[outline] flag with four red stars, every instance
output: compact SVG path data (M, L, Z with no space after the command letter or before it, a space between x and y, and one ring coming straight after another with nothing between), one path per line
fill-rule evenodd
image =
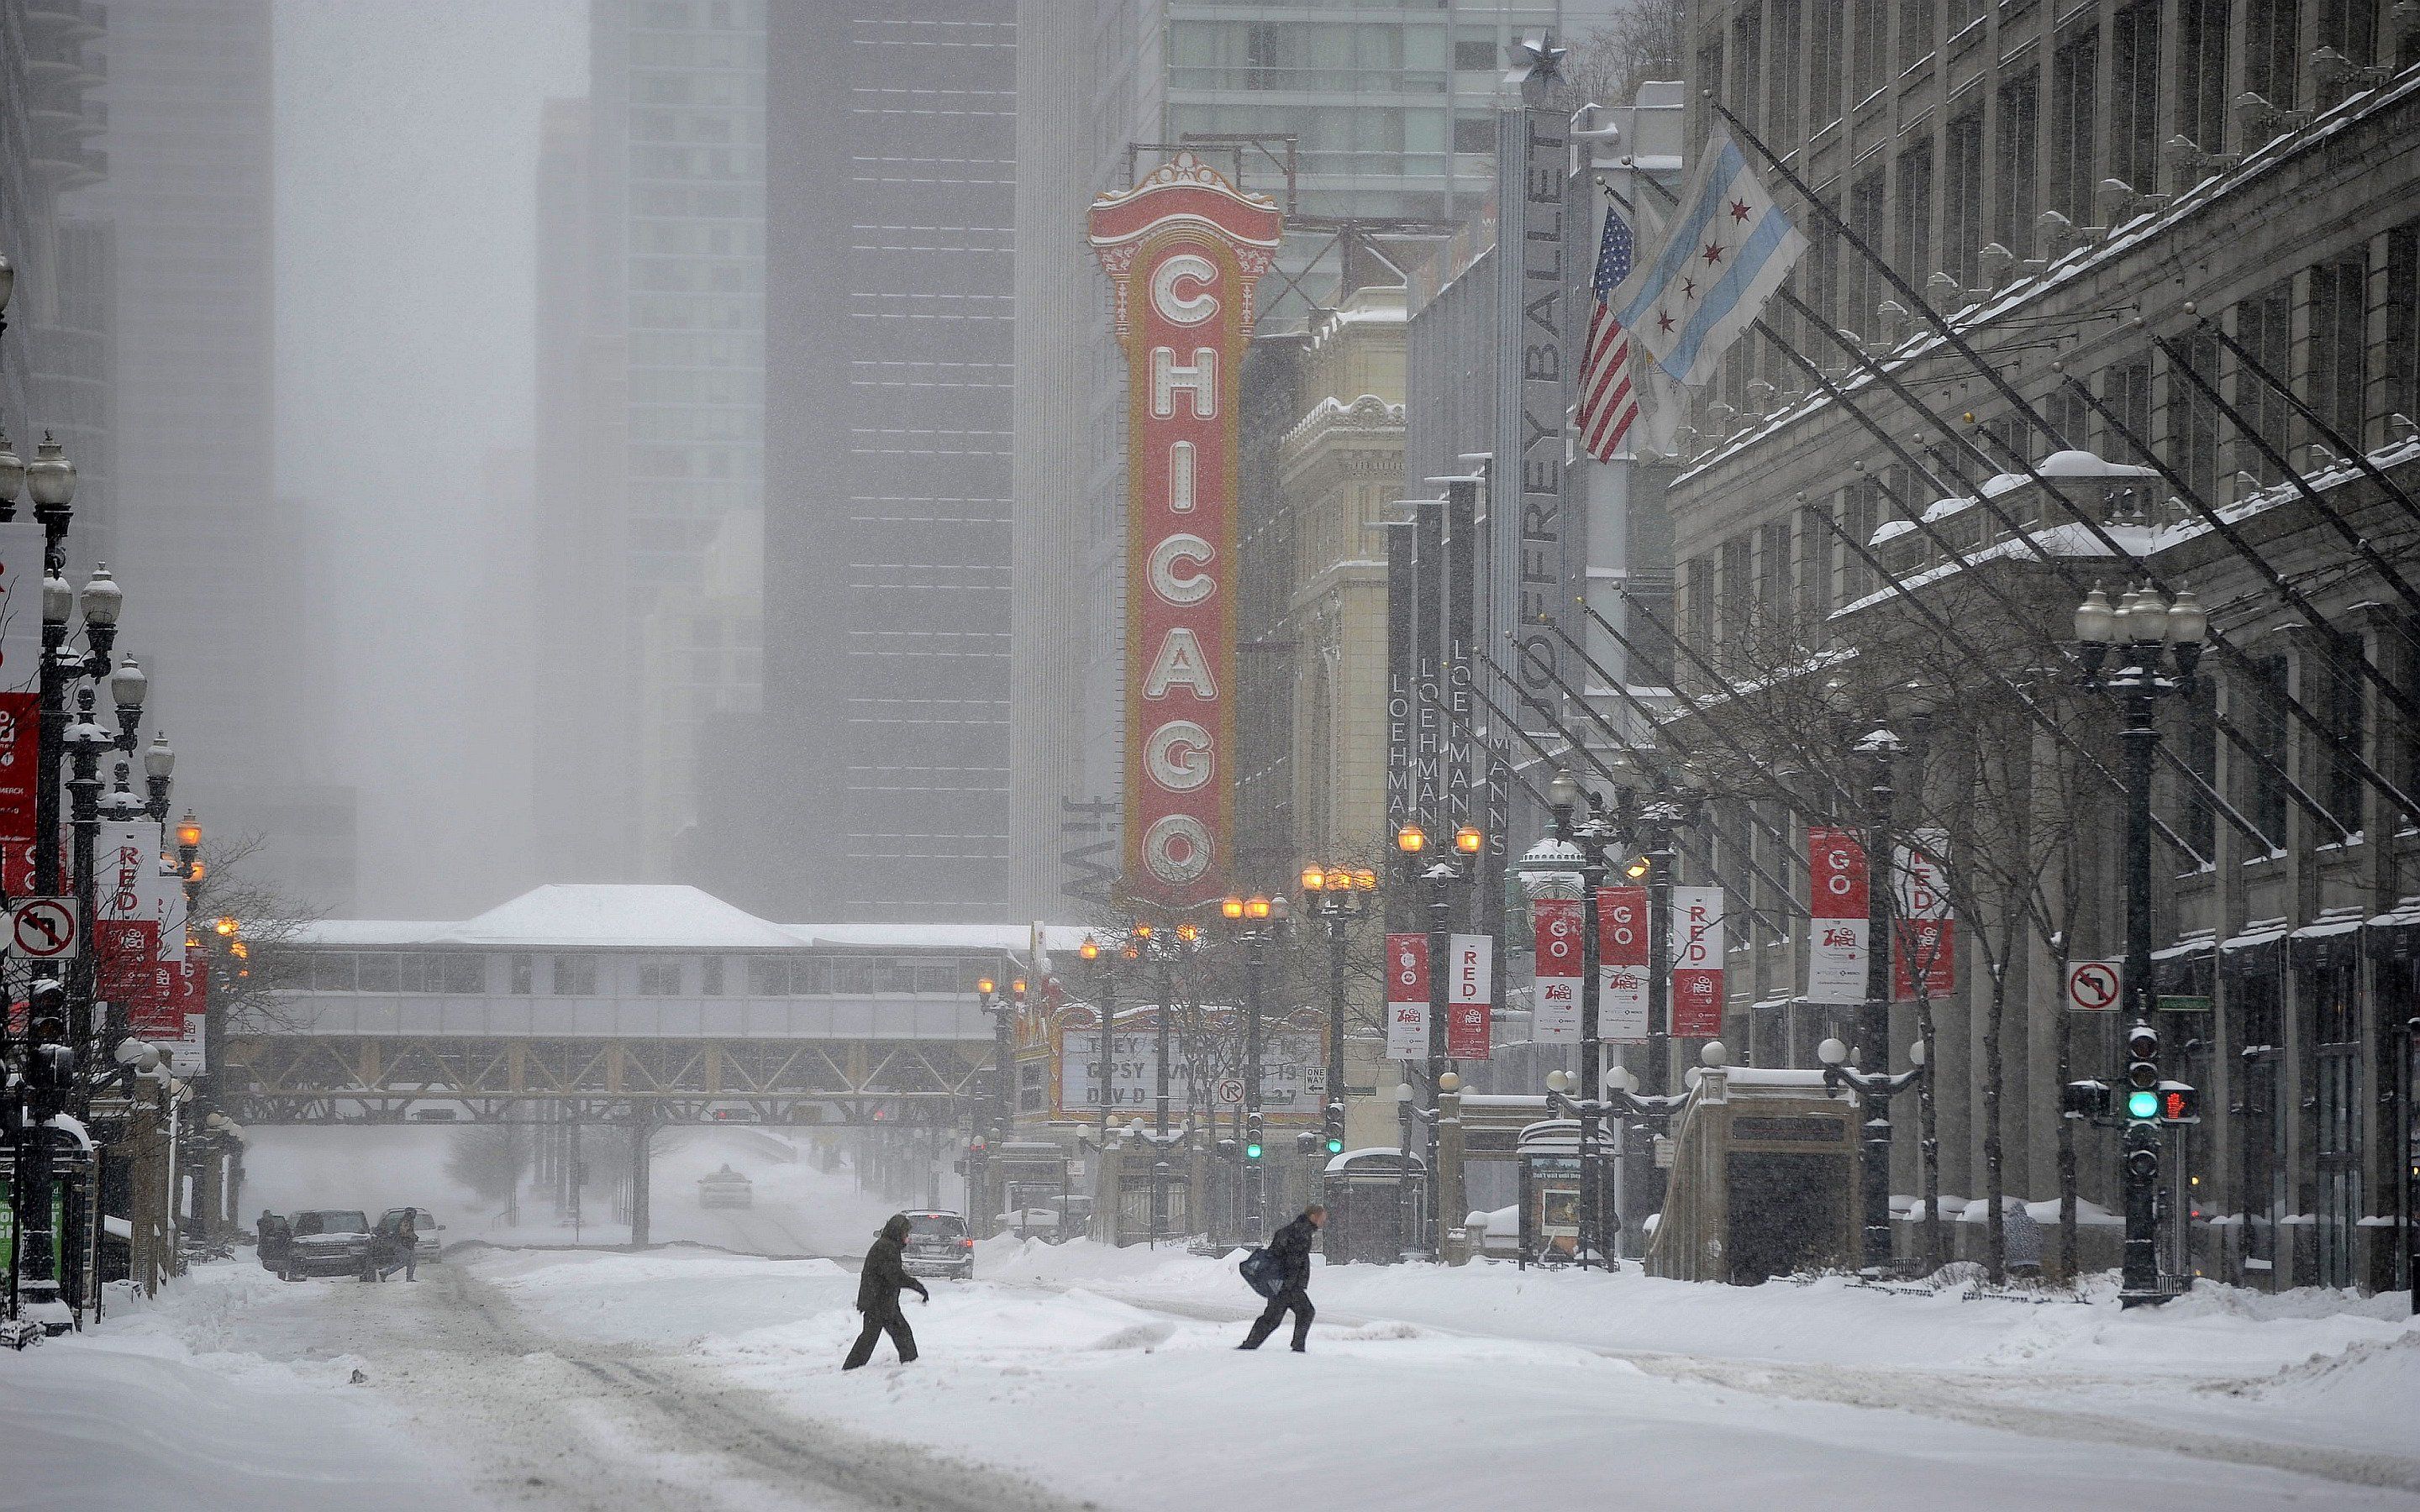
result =
M1610 461L1639 412L1639 398L1631 371L1631 341L1607 301L1632 270L1634 239L1619 207L1607 206L1593 279L1593 306L1579 378L1579 400L1574 422L1584 450L1594 460Z
M1664 372L1682 383L1696 385L1710 380L1724 351L1753 321L1807 247L1806 239L1774 201L1726 131L1717 129L1708 141L1682 193L1668 235L1652 259L1636 267L1612 300L1612 313Z

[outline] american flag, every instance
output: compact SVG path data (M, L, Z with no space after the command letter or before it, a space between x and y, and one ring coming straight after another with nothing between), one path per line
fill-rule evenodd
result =
M1607 206L1592 285L1594 303L1580 376L1580 400L1575 419L1582 445L1591 458L1609 462L1640 411L1630 372L1631 345L1628 334L1610 308L1611 294L1631 273L1635 239L1617 207Z

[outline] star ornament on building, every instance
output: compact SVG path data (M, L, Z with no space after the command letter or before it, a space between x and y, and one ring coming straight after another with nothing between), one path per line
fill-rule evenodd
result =
M1524 38L1512 44L1513 65L1507 76L1507 83L1521 84L1533 77L1551 79L1561 77L1561 63L1570 50L1556 44L1550 29L1536 36Z

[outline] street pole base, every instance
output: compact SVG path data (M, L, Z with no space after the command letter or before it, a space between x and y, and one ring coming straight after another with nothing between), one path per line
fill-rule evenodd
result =
M2126 1289L2120 1291L2119 1300L2121 1311L2140 1306L2154 1306L2166 1303L2179 1293L2159 1289Z

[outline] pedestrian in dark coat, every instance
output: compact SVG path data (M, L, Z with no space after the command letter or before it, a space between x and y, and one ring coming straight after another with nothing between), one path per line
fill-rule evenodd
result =
M1255 1350L1276 1330L1282 1316L1291 1309L1295 1319L1292 1350L1303 1353L1315 1311L1307 1295L1311 1250L1326 1214L1324 1206L1314 1204L1278 1230L1266 1248L1280 1266L1281 1285L1254 1323L1239 1350Z
M859 1368L869 1361L878 1335L887 1331L903 1365L918 1358L916 1341L900 1307L903 1288L914 1288L929 1305L930 1292L905 1268L903 1247L911 1227L906 1214L894 1214L885 1225L864 1260L856 1305L863 1319L862 1327L844 1364L844 1370Z

